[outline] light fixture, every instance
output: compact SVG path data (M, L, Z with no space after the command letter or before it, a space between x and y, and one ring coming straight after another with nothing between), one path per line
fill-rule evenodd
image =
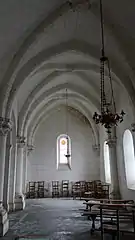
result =
M65 155L65 156L68 160L71 156L70 152L69 143L68 129L68 92L66 87L66 92L65 96L66 100L66 133L67 147L67 151Z
M108 56L107 58L105 54L104 37L104 30L103 15L102 0L100 0L100 15L101 33L101 49L100 68L100 89L101 113L99 114L96 112L94 113L93 118L96 124L100 124L104 126L107 131L108 134L111 134L111 128L116 126L123 121L123 117L125 114L123 109L119 115L116 111L116 108L113 90L111 74L110 66ZM108 71L108 78L110 83L111 95L111 100L107 102L107 99L105 91L105 81L104 83L105 77L105 66L107 67Z

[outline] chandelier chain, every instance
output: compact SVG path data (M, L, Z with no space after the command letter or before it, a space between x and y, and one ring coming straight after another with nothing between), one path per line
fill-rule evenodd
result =
M96 124L100 124L99 123L104 126L107 130L108 135L110 136L111 132L111 128L116 126L123 121L123 117L125 114L123 109L119 115L116 111L116 106L115 102L114 95L112 80L110 66L108 57L106 57L105 53L104 34L104 30L103 11L102 0L100 0L100 17L101 35L101 49L100 68L100 89L101 113L99 114L96 112L94 113L93 118ZM110 101L107 101L105 89L105 66L107 67L108 71L108 79L110 83L111 99Z
M110 66L109 59L107 59L108 71L110 83L111 91L111 103L109 104L113 105L114 110L113 108L114 112L116 112L116 106L114 96L114 92L112 84L112 79L111 75Z

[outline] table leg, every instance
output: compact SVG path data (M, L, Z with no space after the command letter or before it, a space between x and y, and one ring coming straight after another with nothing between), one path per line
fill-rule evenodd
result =
M100 205L100 216L101 230L101 240L105 239L104 238L104 237L103 234L104 236L103 232L104 234L103 229L103 220L102 211L102 207Z
M120 231L119 226L119 210L117 208L116 212L117 216L117 240L120 240L120 232L119 229Z
M95 222L97 215L98 214L93 214L95 215L91 215L92 224L91 233L92 235L94 233L95 229Z
M135 213L133 209L132 214L132 218L133 224L134 232L135 234Z
M86 203L86 210L88 210L88 205ZM88 201L85 202L88 203Z

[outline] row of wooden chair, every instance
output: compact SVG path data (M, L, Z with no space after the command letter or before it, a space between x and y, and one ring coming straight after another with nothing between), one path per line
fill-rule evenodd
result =
M48 196L48 197L50 196L49 191L49 184L44 181L40 181L36 182L29 182L27 188L26 197L29 198L43 198ZM64 180L60 183L59 181L52 181L51 186L52 184L51 191L52 197L69 197L69 182L68 180Z
M83 197L87 197L85 196L96 198L109 198L109 185L101 182L102 181L98 180L96 181L92 181L86 182L88 181L83 181L75 182L73 185L72 190L73 194L73 198L80 197L80 198Z
M29 182L27 188L26 193L26 197L29 198L44 198L45 196L45 191L47 192L48 190L45 186L45 182L43 181L40 181L36 182Z
M73 199L77 198L78 196L81 200L82 197L86 197L103 198L109 198L109 185L105 184L98 180L96 181L85 181L69 182L69 180L64 180L60 181L53 181L51 182L51 186L46 182L45 181L31 182L28 183L26 196L28 197L26 198L41 198L48 197L52 196L53 198L56 197L73 197Z

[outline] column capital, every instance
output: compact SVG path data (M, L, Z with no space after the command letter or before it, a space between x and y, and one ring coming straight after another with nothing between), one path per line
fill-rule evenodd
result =
M12 123L10 119L6 118L0 117L0 135L4 136L8 134L9 130L10 132L12 128Z
M31 144L30 146L28 143L27 148L27 155L28 155L36 148Z
M115 147L116 146L117 138L115 137L113 138L107 139L106 144L111 148Z
M17 144L19 148L24 148L26 143L26 138L23 136L17 136Z
M131 124L132 132L135 132L135 123L133 123Z

